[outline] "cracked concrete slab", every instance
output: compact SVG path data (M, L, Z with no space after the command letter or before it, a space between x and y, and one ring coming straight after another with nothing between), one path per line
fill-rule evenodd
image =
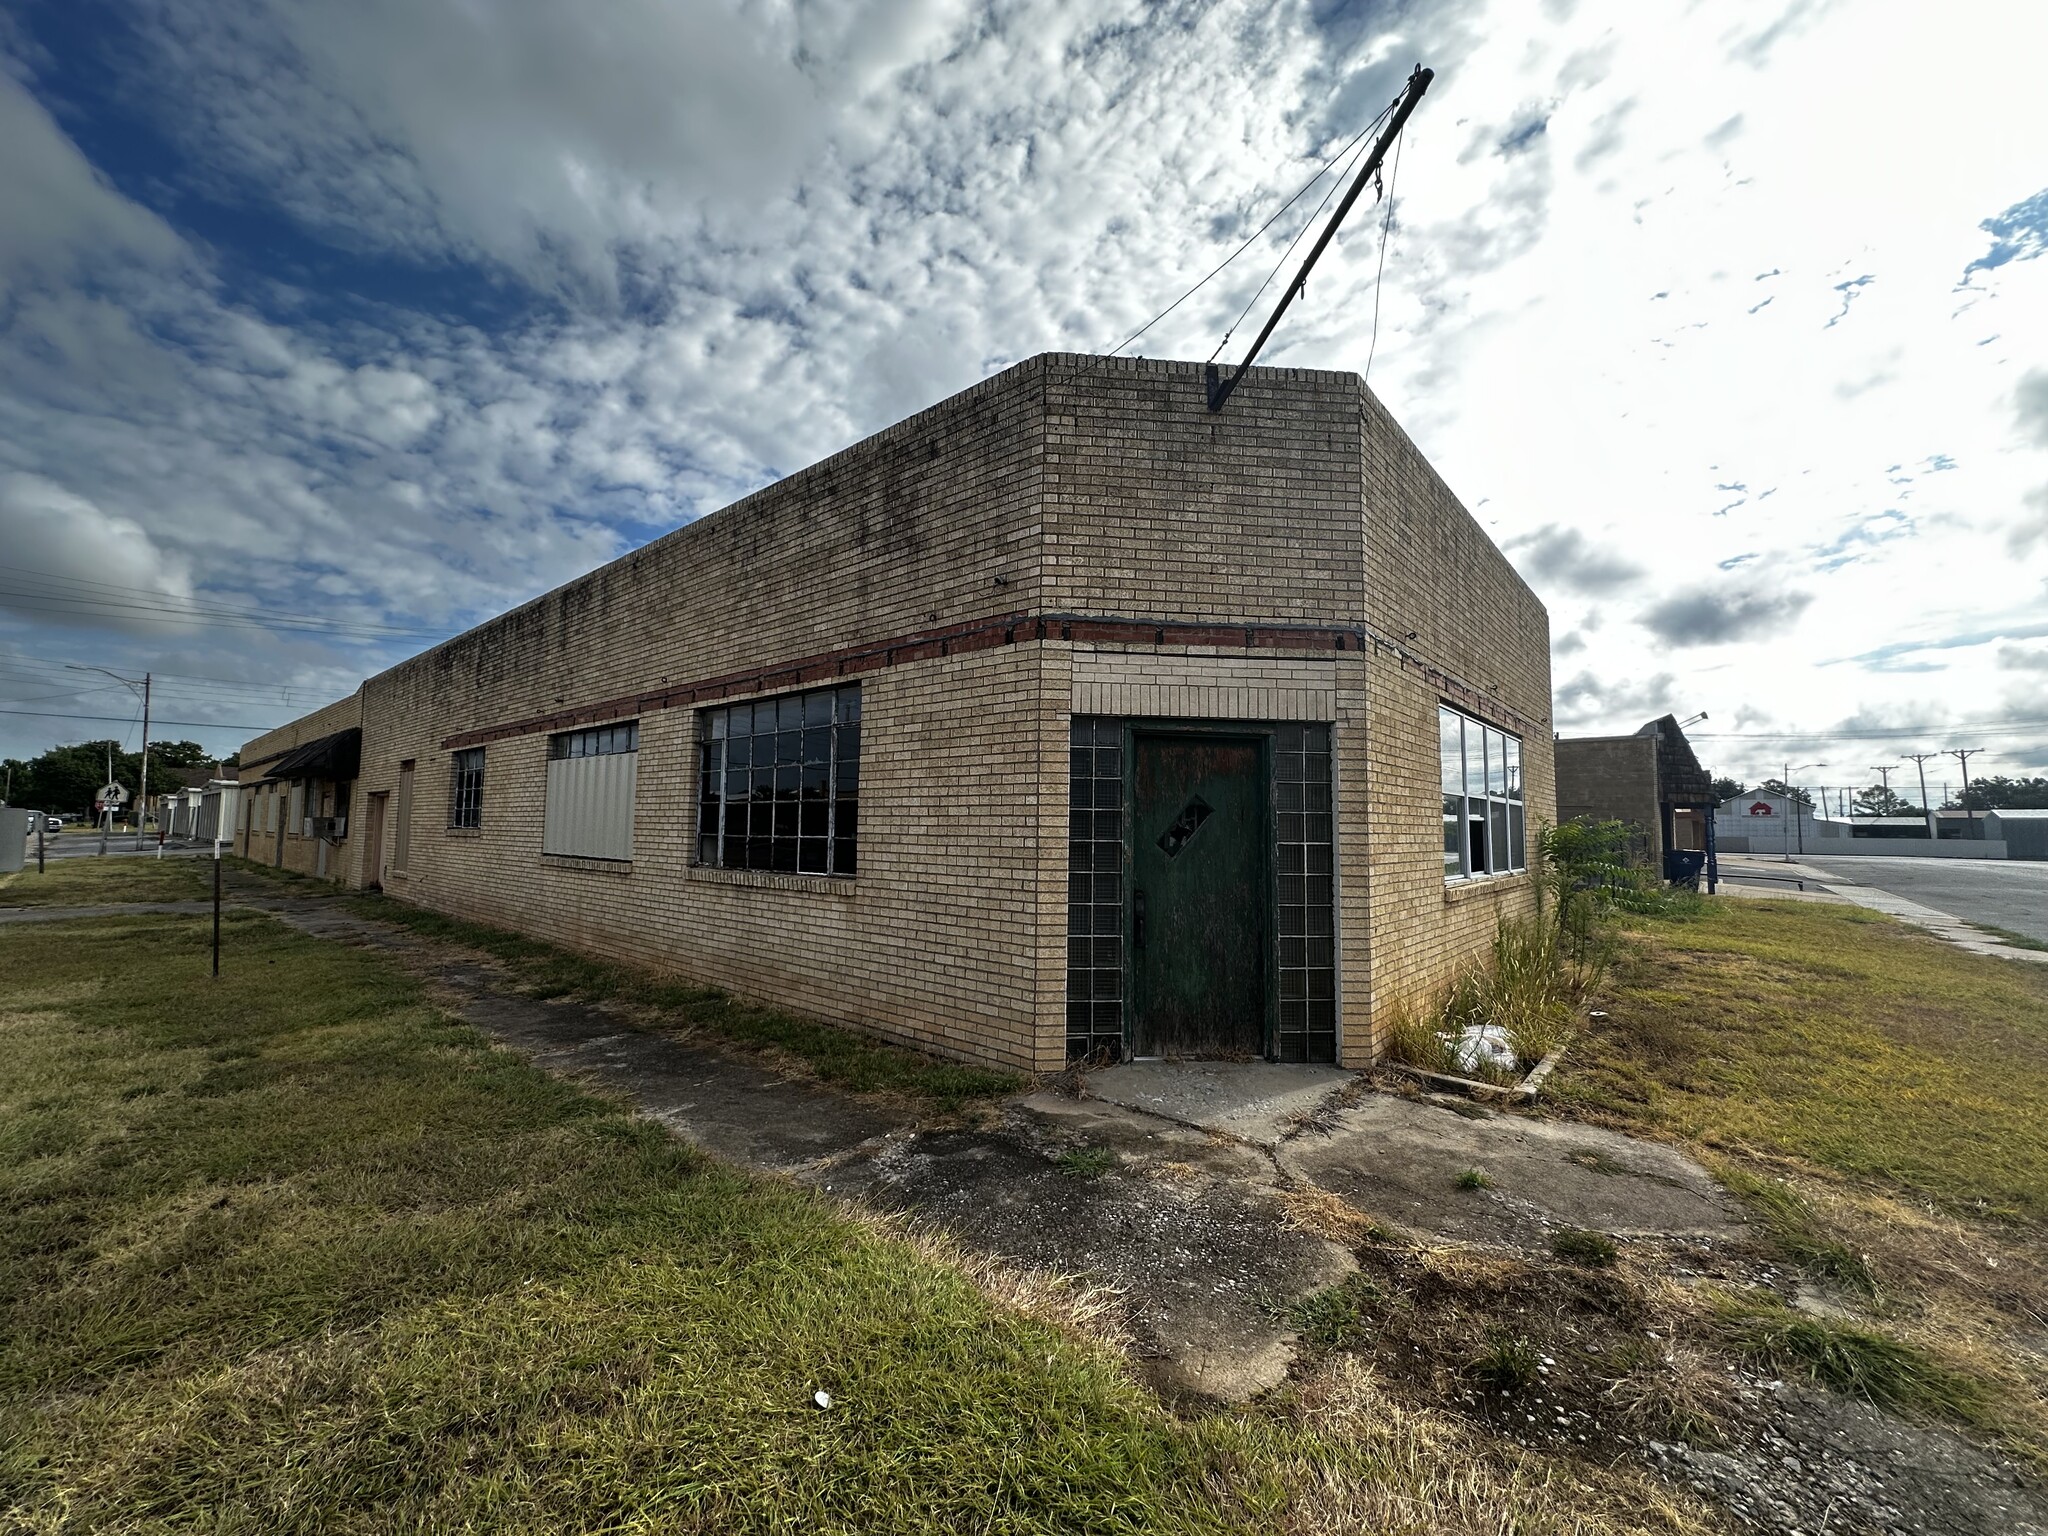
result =
M1143 1373L1162 1394L1242 1401L1283 1382L1294 1358L1295 1335L1284 1319L1288 1303L1335 1283L1357 1267L1347 1249L1293 1226L1275 1196L1269 1159L1247 1147L1118 1108L1039 1096L1009 1107L998 1126L979 1130L935 1130L887 1140L816 1179L830 1193L932 1222L961 1241L1030 1268L1082 1276L1120 1291ZM1081 1144L1118 1151L1119 1166L1093 1176L1079 1176L1058 1155Z
M1088 1278L1118 1290L1145 1376L1165 1394L1242 1401L1283 1382L1295 1355L1288 1305L1353 1273L1357 1261L1345 1247L1298 1226L1280 1195L1294 1182L1324 1188L1373 1215L1422 1230L1537 1248L1557 1223L1628 1232L1733 1230L1734 1223L1703 1171L1673 1152L1610 1133L1488 1114L1482 1121L1362 1090L1354 1073L1262 1063L1140 1063L1090 1074L1081 1098L1043 1091L1005 1105L982 1126L918 1125L912 1109L843 1093L707 1038L634 1028L628 1016L599 1004L525 997L499 968L333 906L286 900L264 905L307 932L412 956L459 1015L543 1067L617 1094L685 1140L740 1166L794 1177L824 1194L930 1223L968 1246L1029 1268ZM1456 1174L1476 1164L1497 1184L1475 1196L1455 1190Z
M1334 1067L1252 1062L1178 1061L1138 1061L1088 1072L1084 1083L1091 1096L1132 1109L1220 1132L1262 1146L1275 1146L1335 1096L1360 1084L1356 1074Z
M1282 1170L1378 1218L1422 1234L1538 1252L1548 1247L1549 1233L1562 1226L1595 1229L1619 1237L1732 1237L1744 1229L1735 1204L1704 1169L1675 1149L1592 1127L1432 1104L1377 1093L1335 1111L1323 1124L1283 1143L1276 1153ZM1474 1168L1486 1177L1486 1188L1460 1189L1459 1176Z

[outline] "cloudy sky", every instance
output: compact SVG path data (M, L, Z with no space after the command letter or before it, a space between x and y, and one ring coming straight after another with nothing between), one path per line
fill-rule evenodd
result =
M1982 746L1972 772L2048 772L2048 111L2041 106L2048 6L2014 3L1355 3L877 0L359 0L0 0L0 756L135 728L129 691L66 663L158 673L162 731L226 750L409 652L551 586L1039 350L1114 347L1256 229L1427 62L1437 80L1403 143L1374 333L1380 211L1355 218L1264 360L1362 371L1551 606L1560 729L1625 730L1664 710L1711 715L1695 734L1712 765L1751 779L1818 758L1803 780L1861 784L1905 749ZM1323 187L1133 349L1150 356L1206 357Z

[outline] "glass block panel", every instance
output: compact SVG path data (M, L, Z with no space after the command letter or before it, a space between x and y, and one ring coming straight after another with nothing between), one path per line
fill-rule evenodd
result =
M1120 720L1082 716L1071 721L1069 751L1069 1057L1120 1059L1124 1051L1123 888L1123 726Z

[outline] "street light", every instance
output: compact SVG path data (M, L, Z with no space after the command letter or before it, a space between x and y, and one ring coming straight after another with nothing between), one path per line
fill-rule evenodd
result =
M98 672L137 692L142 705L141 771L136 822L136 851L141 852L144 844L144 824L148 808L148 758L152 673L146 672L142 680L132 679L99 666L80 664L66 664L69 669ZM111 826L111 808L106 825ZM105 851L104 837L101 852Z
M1786 788L1787 810L1794 820L1798 843L1798 851L1803 857L1803 822L1800 818L1796 787L1792 784L1792 774L1805 768L1826 766L1824 760L1796 765L1787 764L1782 782ZM1792 856L1789 850L1782 855L1784 862L1790 862Z

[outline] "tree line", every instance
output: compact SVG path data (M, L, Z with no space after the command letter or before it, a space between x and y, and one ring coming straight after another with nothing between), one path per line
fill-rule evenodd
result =
M127 789L131 806L141 784L142 753L124 751L118 741L98 740L53 748L32 759L7 759L0 763L0 802L69 817L92 818L95 795L108 780L109 756L112 762L112 780ZM196 741L152 742L149 755L152 794L172 788L173 776L180 771L218 765L232 771L238 762L238 753L218 760Z
M1974 778L1967 791L1949 798L1939 809L1983 811L2013 809L2048 809L2048 777L2016 777L2000 775ZM1881 815L1922 815L1925 809L1900 793L1878 784L1858 791L1853 799L1856 814ZM1804 805L1813 805L1812 793L1802 788L1788 788L1777 779L1768 779L1755 787L1757 792L1787 796ZM1713 791L1722 800L1752 792L1748 786L1732 777L1714 778Z

